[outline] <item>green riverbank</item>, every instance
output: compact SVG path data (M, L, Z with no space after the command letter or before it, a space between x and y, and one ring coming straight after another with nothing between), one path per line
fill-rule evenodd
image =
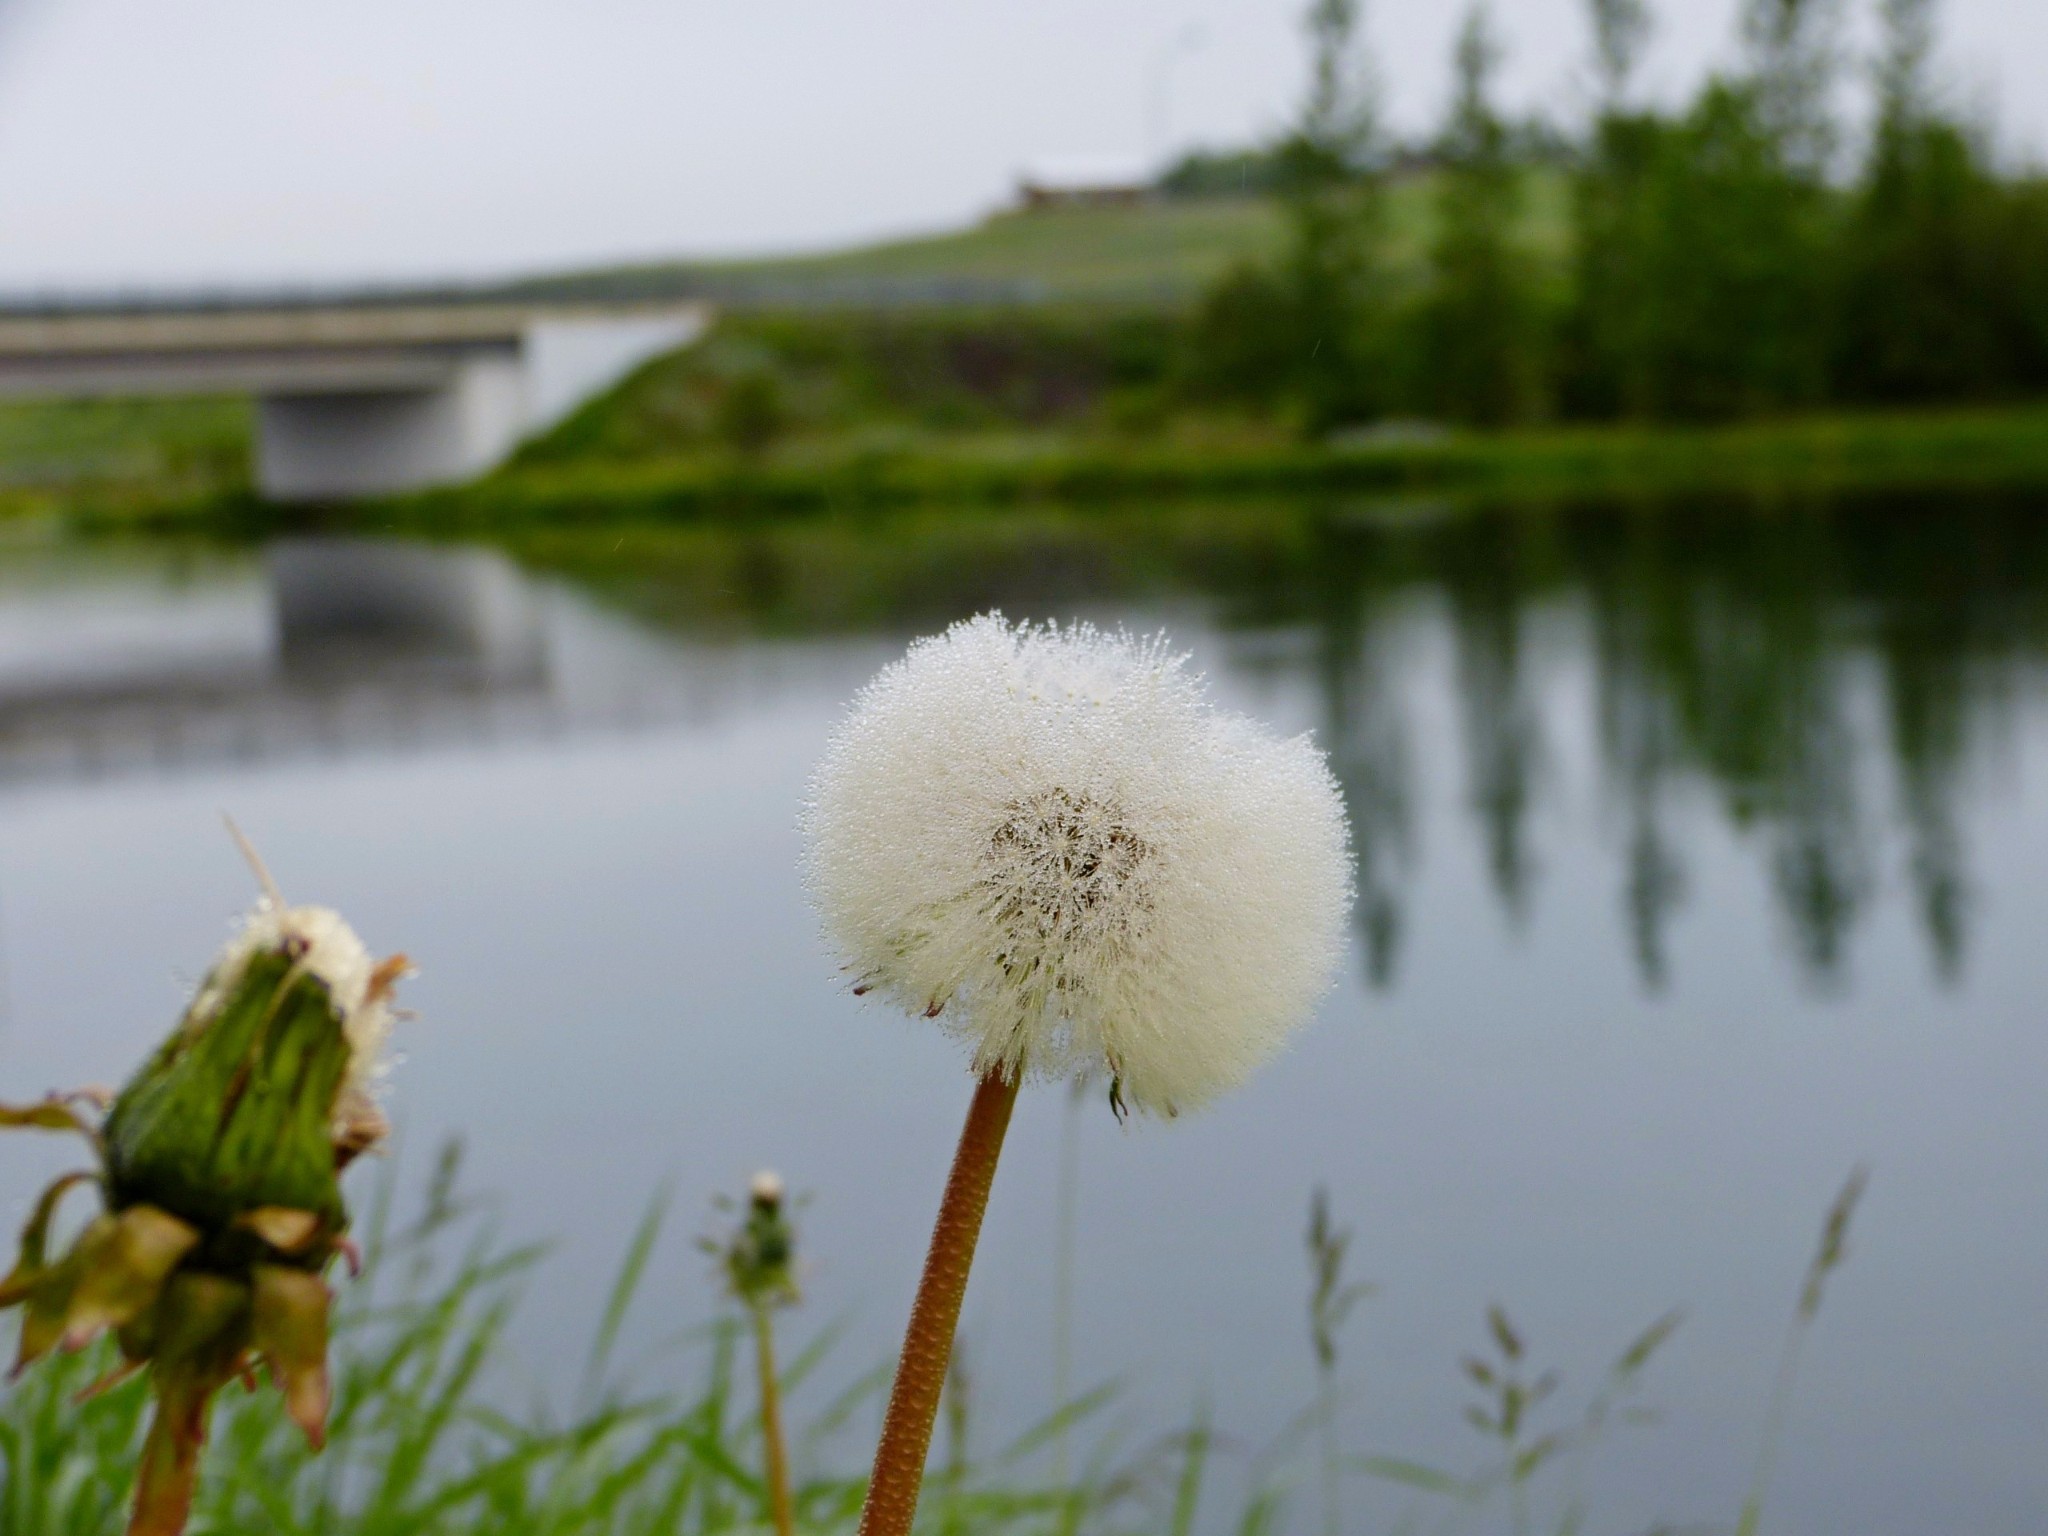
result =
M1336 445L1171 446L1011 438L792 461L689 461L518 467L461 487L359 508L361 520L422 530L476 530L573 522L671 522L711 516L848 512L881 508L1117 504L1150 500L1300 494L1424 494L1490 501L1699 493L2048 485L2048 405L1894 416L1835 416L1721 428L1593 428L1402 438L1390 434Z
M819 444L761 456L710 452L678 457L520 461L470 484L399 497L312 509L262 503L216 437L202 465L161 473L162 457L127 449L117 460L96 454L86 473L0 485L0 515L15 523L50 522L83 530L174 529L250 532L309 525L471 535L527 527L681 522L924 507L949 510L1040 504L1086 507L1174 498L1224 499L1310 494L1429 496L1460 500L1537 500L1898 488L2048 487L2048 403L1903 413L1829 414L1769 422L1697 428L1581 427L1469 433L1390 429L1325 446L1228 436L1186 441L1076 434L934 436L899 446Z
M967 505L1046 501L1074 503L1297 492L1437 492L1495 497L1603 496L1684 491L2048 484L2048 405L2006 409L1836 416L1702 429L1580 428L1402 437L1392 432L1336 445L1174 445L996 439L897 451L867 450L795 461L706 460L513 468L466 487L396 500L378 510L409 526L487 526L502 523L665 520L728 512L813 511L944 503Z

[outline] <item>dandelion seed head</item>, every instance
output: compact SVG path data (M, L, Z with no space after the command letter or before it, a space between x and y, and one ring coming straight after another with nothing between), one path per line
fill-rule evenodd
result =
M843 954L856 986L937 1021L971 1047L975 1070L1057 1077L1104 1069L1133 1106L1163 1115L1198 1106L1239 1081L1280 1047L1328 986L1342 948L1352 871L1340 798L1322 756L1305 738L1283 739L1212 706L1203 683L1163 641L1081 627L1013 626L991 613L919 642L863 690L830 745L805 805L806 877L829 937Z

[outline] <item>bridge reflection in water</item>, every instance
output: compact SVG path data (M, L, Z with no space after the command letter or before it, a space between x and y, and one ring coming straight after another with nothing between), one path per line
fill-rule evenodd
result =
M649 643L630 625L566 625L542 590L497 550L316 537L275 542L256 560L218 566L56 574L14 564L0 585L0 786L419 751L455 746L543 739L583 730L625 730L703 718L730 689L714 656Z

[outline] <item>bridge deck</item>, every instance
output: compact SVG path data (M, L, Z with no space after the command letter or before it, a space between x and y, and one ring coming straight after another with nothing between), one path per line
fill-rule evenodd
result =
M172 311L0 314L0 395L18 396L236 393L405 392L447 386L465 360L491 354L514 358L537 325L674 316L687 305L434 304L308 306Z

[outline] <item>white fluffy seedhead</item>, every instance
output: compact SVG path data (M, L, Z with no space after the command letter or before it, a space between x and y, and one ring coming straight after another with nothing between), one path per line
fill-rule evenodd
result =
M192 1018L208 1018L234 988L252 956L289 949L302 969L325 986L351 1050L345 1089L366 1090L379 1073L391 1023L386 977L380 978L379 967L353 929L333 910L314 906L285 907L266 895L243 917L237 931L217 957L191 1008Z
M1283 740L1210 704L1203 685L1163 643L1076 627L1014 627L990 613L918 642L858 695L815 776L804 814L807 880L828 932L862 989L938 1019L972 1048L975 1070L1054 1076L1103 1067L1134 1106L1171 1116L1233 1086L1279 1047L1327 987L1342 946L1352 871L1341 801L1321 754L1304 738Z

